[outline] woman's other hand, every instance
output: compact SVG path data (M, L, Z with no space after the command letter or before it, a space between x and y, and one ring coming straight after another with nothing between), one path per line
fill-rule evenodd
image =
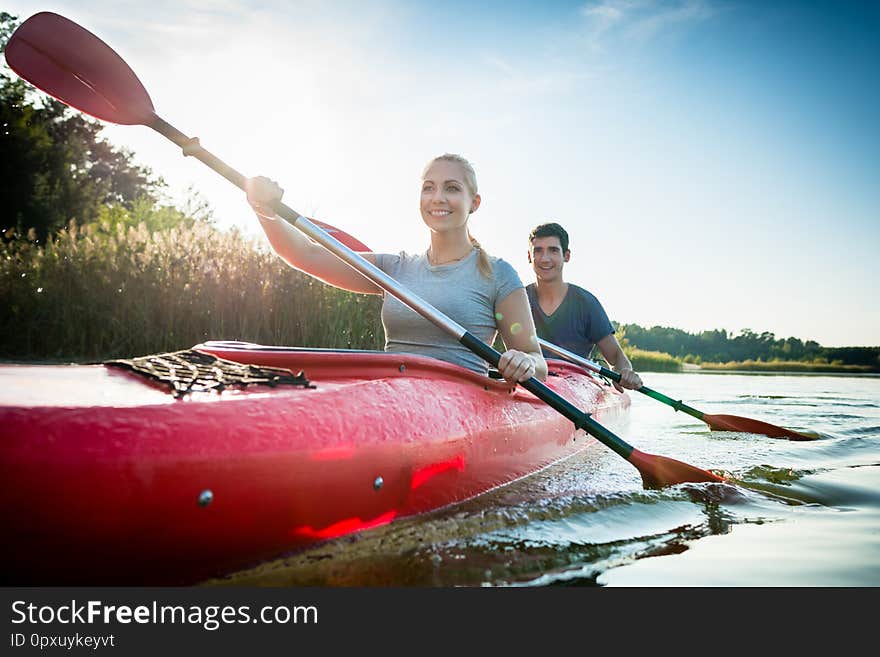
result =
M515 349L511 349L504 352L501 357L498 364L498 369L502 376L509 382L514 384L520 381L525 381L534 376L536 371L534 359L530 354Z

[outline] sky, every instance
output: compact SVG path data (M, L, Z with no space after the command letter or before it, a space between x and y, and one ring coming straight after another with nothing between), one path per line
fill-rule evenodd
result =
M157 114L245 175L267 175L285 188L284 202L299 212L339 227L379 252L424 252L430 238L418 212L420 172L431 157L448 151L465 155L475 167L483 203L468 225L487 251L512 263L526 284L534 278L527 260L528 232L539 223L556 220L572 238L565 279L595 293L613 321L696 331L717 329L765 331L831 346L880 346L880 73L880 3L706 0L615 0L574 2L370 0L245 1L241 0L61 1L0 0L0 9L24 19L40 11L54 11L80 24L113 47L134 70L152 98ZM212 206L217 223L265 239L241 191L148 127L107 125L102 136L166 179L172 201L182 203L191 188Z

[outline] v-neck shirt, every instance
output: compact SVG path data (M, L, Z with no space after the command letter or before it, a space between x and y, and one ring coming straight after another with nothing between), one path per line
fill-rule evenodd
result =
M606 312L596 297L581 287L568 283L568 289L560 305L549 315L545 313L538 302L537 287L535 283L530 283L526 289L537 334L541 338L567 350L587 358L597 342L615 332ZM551 352L543 350L545 357L559 357Z

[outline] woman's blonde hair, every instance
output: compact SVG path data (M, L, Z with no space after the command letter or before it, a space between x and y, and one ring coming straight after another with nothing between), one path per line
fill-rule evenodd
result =
M469 161L461 155L449 153L444 154L433 158L425 165L422 175L422 179L424 179L428 171L433 164L439 161L443 161L452 162L460 166L464 174L465 182L471 194L475 197L478 193L478 188L475 170ZM491 263L487 252L482 248L480 244L472 235L468 228L468 237L471 243L478 252L478 270L487 278L491 278L493 274Z

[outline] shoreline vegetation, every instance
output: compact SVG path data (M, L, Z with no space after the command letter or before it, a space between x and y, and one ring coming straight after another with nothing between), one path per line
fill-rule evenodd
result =
M828 363L811 363L807 362L772 360L774 361L747 360L741 362L713 363L703 363L699 366L699 370L710 371L733 371L795 373L842 373L857 374L878 373L878 369L865 365L851 365Z
M665 352L648 351L631 347L624 338L624 351L630 359L636 371L656 372L741 372L782 373L824 373L847 374L869 374L880 373L880 367L873 367L869 365L845 364L840 362L810 361L748 359L741 361L711 362L703 361L698 364L677 358Z
M758 359L750 359L743 361L730 361L722 363L703 362L699 364L688 363L662 352L652 352L624 346L624 349L637 371L652 372L746 372L779 373L825 373L848 374L865 374L880 373L880 368L873 368L867 365L849 365L837 363L775 360L765 361Z
M164 221L159 229L151 213L164 211L143 206L134 211L117 206L102 213L99 220L79 227L74 221L43 241L31 230L26 236L7 229L0 241L0 300L5 310L0 321L0 358L8 362L93 362L180 350L208 340L236 340L275 345L382 350L384 340L380 317L381 297L341 291L288 267L261 243L234 230L220 231L208 219L190 220L170 227ZM615 325L622 344L637 371L650 372L702 371L709 372L840 373L863 374L880 372L877 364L836 362L825 359L797 360L751 358L714 362L690 355L682 357L634 344L635 325ZM876 352L880 348L848 348Z
M132 225L130 212L119 207L113 221L104 220L79 227L74 222L41 244L33 233L20 237L8 231L0 245L0 299L5 311L0 317L0 358L19 361L90 362L182 350L208 340L239 340L265 344L334 348L381 349L383 345L379 296L351 294L324 284L285 265L275 254L235 230L221 231L205 220L152 232L142 222Z
M809 362L775 359L766 361L759 359L748 359L743 361L709 362L704 361L697 364L680 359L663 352L648 351L624 345L624 350L631 361L636 371L655 372L749 372L778 373L825 373L848 374L865 374L880 373L880 368L867 365L858 365L819 361Z

